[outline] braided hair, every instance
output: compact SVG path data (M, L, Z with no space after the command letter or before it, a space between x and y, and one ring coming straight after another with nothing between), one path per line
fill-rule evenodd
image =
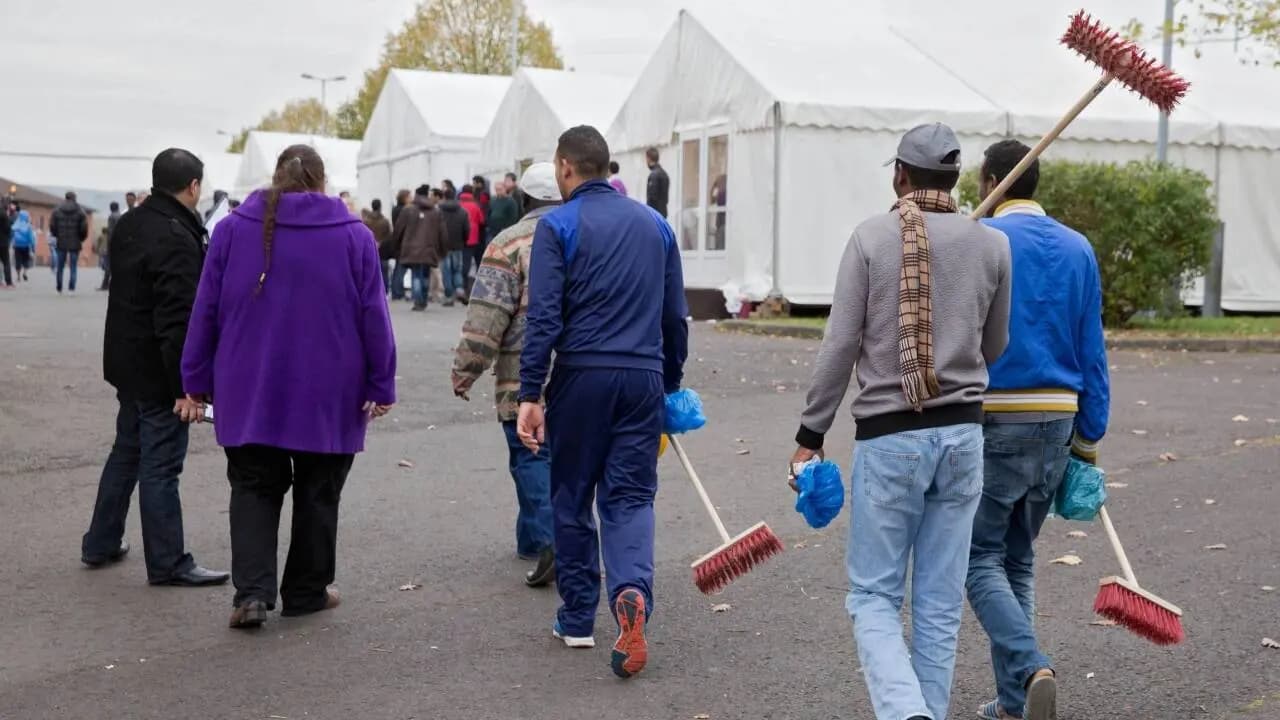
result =
M271 186L267 191L266 207L263 220L264 230L263 244L264 266L254 295L261 293L271 266L271 250L276 221L276 213L281 196L285 193L308 192L323 192L325 184L325 171L323 161L315 149L308 145L299 144L286 148L278 159Z

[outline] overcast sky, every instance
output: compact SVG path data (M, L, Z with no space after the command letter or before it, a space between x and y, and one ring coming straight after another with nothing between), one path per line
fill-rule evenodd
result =
M318 84L300 79L300 73L347 75L352 80L329 88L329 103L332 108L355 93L361 73L375 63L386 34L399 27L413 11L415 0L219 0L213 3L165 0L3 0L5 73L0 74L0 96L5 99L0 118L0 150L148 154L166 145L183 145L204 153L225 146L227 139L216 134L249 125L285 100L319 94ZM568 66L635 75L683 5L700 4L695 0L525 0L530 14L549 23Z

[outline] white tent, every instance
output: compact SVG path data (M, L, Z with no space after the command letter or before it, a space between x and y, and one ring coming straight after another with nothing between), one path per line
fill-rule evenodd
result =
M239 169L243 158L241 154L224 152L205 153L200 156L204 164L204 180L202 184L202 196L199 210L204 211L212 207L214 192L221 189L234 196L233 190L236 186Z
M460 186L482 169L478 162L480 142L491 125L499 104L511 83L511 77L487 76L394 69L390 73L370 119L358 156L359 195L366 202L376 197L390 204L396 190L426 183L437 185L447 177Z
M684 250L686 282L692 289L741 288L754 300L774 289L796 304L829 304L840 256L855 224L891 205L890 172L882 167L903 131L920 122L945 121L960 133L966 165L978 164L984 147L1002 136L1038 137L1099 75L1057 42L1075 5L1055 0L992 9L928 0L925 7L797 0L779 8L681 13L647 65L607 135L628 186L644 187L644 148L656 145L672 181L669 213ZM1264 174L1280 174L1280 126L1274 121L1276 96L1250 106L1266 82L1231 61L1196 67L1190 59L1178 67L1198 85L1172 124L1171 159L1202 170L1218 181L1228 242L1223 305L1229 309L1280 309L1280 251L1270 228L1280 225L1279 210L1250 189L1271 187ZM1153 155L1157 113L1142 101L1116 88L1109 90L1050 151L1050 157L1125 161ZM1114 0L1116 16L1108 21L1121 24L1133 13Z
M530 163L552 159L559 135L567 128L578 125L593 125L604 133L630 90L632 80L611 75L535 68L520 68L514 77L481 144L480 157L487 170L495 172L520 171Z
M315 148L325 163L327 182L326 192L335 195L344 191L353 193L357 190L356 161L360 146L359 141L311 135L261 131L250 131L233 186L230 190L233 197L242 199L256 190L269 185L279 156L287 147L297 144L309 145Z

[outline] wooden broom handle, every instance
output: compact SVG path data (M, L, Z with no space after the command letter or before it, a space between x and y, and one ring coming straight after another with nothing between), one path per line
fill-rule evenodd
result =
M1109 540L1126 580L1134 585L1138 584L1132 567L1122 546L1104 504L1099 510L1099 515Z
M1030 151L1010 172L1004 179L971 214L971 218L977 220L985 217L1002 198L1009 189L1040 156L1101 92L1114 80L1113 74L1107 73L1089 89L1059 121Z
M721 520L711 500L705 490L696 472L692 466L683 448L674 435L668 435L669 443L679 459L689 479L696 490L725 544L729 543L731 538Z

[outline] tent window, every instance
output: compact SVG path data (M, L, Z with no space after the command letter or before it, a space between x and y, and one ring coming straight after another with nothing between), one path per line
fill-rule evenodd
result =
M682 133L681 137L679 207L678 213L680 246L683 252L724 252L726 247L727 209L727 184L729 137L719 125L713 132L705 129Z
M707 172L706 179L709 184L707 192L707 228L706 249L712 251L725 251L725 237L727 214L727 184L728 136L721 135L709 138L707 153Z
M682 142L681 169L681 201L680 224L680 242L682 251L696 251L698 247L698 228L701 211L699 174L700 170L701 139L690 139Z

